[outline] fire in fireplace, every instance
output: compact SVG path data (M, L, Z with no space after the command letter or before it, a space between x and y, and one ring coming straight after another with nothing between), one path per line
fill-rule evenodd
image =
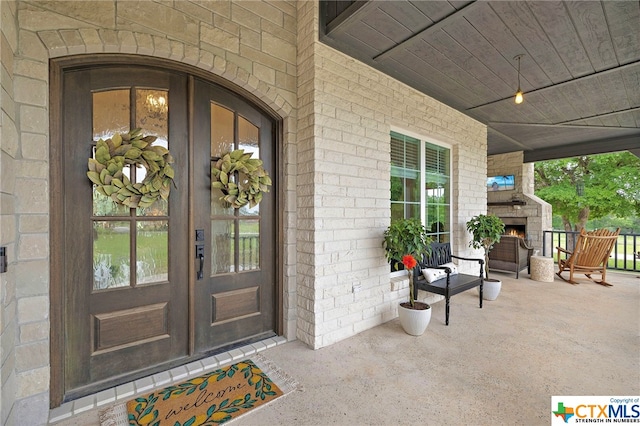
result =
M510 235L517 236L523 238L523 239L527 237L526 223L527 219L525 218L502 217L502 219L505 224L505 228L504 235Z
M508 225L510 226L505 226L505 228L504 235L517 236L521 238L525 238L526 236L526 226L522 225Z

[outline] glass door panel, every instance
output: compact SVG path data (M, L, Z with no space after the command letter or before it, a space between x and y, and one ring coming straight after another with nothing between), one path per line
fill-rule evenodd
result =
M100 290L130 286L130 231L129 222L119 221L93 221L93 248L94 258L93 269L94 273L93 290Z
M234 149L234 112L222 106L212 103L210 104L211 130L211 155L215 157L223 153L231 151Z
M211 219L212 241L213 246L211 258L211 268L212 274L218 274L259 269L260 263L259 236L259 204L250 208L248 204L236 210L220 199L223 195L220 189L211 188ZM212 102L210 106L211 126L211 163L215 163L221 156L236 149L242 149L247 153L251 153L253 158L260 159L259 128L244 117L224 107ZM230 176L230 181L237 182L240 176L236 173Z
M139 284L147 284L168 281L168 251L169 219L168 202L161 199L149 207L130 209L97 192L95 184L93 190L94 240L94 290L122 287L134 287ZM96 140L112 138L116 132L123 134L134 128L141 128L143 135L157 136L153 146L162 146L168 149L168 90L132 88L100 91L92 93L93 128L94 148ZM133 183L143 182L147 170L141 166L135 167L128 165L122 171ZM130 126L132 108L134 110L135 120L134 126ZM140 220L151 216L155 220ZM130 99L133 92L134 100Z
M153 145L169 148L168 143L168 103L169 99L167 90L139 89L135 90L136 96L136 112L135 127L143 129L143 134L156 136L157 138Z
M243 117L239 115L238 120L238 146L246 152L244 153L251 153L253 158L260 159L259 132L259 128ZM239 214L242 216L258 216L260 212L260 204L253 207L247 204L239 209Z
M239 149L243 149L247 153L252 153L252 158L260 158L259 145L259 128L243 117L239 116L238 119L238 141Z
M143 284L158 282L163 282L168 280L168 220L155 220L153 221L139 221L137 225L136 251L137 253L136 268L137 284Z
M234 258L235 242L235 220L218 220L211 220L211 240L212 244L211 255L211 268L212 274L223 274L235 271L235 262Z
M93 140L106 139L112 136L116 133L123 133L129 131L130 111L130 89L118 89L93 93Z
M258 270L260 266L260 224L258 220L240 220L239 225L238 256L238 271Z
M168 115L169 93L165 90L136 88L135 93L136 116L135 123L135 128L141 128L144 135L152 136L156 136L156 140L153 143L154 146L161 146L165 148L170 149L168 137ZM168 216L168 201L160 199L150 206L145 208L138 208L136 214L139 216ZM142 167L137 167L133 182L142 182L146 176L146 170Z

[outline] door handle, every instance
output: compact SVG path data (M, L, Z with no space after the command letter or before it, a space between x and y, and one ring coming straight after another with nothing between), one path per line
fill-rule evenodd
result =
M196 280L203 280L204 256L204 244L205 236L204 229L196 229L195 238L196 243L195 247L196 249L195 253L195 257L199 260L199 267L196 274Z
M204 244L197 244L196 247L196 257L199 261L199 267L196 276L196 280L201 280L203 279L204 257Z

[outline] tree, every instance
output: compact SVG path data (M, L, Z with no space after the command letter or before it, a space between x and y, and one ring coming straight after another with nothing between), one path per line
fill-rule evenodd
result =
M565 159L537 162L534 167L535 173L535 194L552 205L554 214L561 216L565 231L580 231L585 225L588 219L596 219L611 215L619 217L627 217L640 214L640 158L627 151L614 153L584 156Z

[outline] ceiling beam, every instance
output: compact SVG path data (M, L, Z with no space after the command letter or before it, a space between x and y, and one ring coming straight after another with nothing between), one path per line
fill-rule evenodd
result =
M600 71L599 71L586 75L550 85L524 92L524 95L528 95L536 93L540 93L552 89L556 89L571 84L608 74L612 72L621 71L634 66L640 65L640 60L631 62L621 66L616 66ZM510 96L496 100L472 107L466 109L466 111L470 111L492 105L507 100L512 100L514 96L510 94Z
M602 139L602 140L560 146L549 148L538 149L530 151L524 151L524 157L523 161L526 163L540 161L555 159L568 158L585 155L599 154L611 152L617 152L629 150L635 153L640 145L640 135L631 135L622 137Z
M488 126L499 125L515 126L530 127L540 127L564 129L570 128L575 129L604 129L609 130L613 129L630 130L638 130L637 127L610 126L574 124L567 124L570 122L554 123L538 123L516 122L512 122L492 121L487 123ZM639 108L634 108L634 110L640 110L640 106ZM583 119L572 120L574 121L578 121Z
M463 17L483 2L479 1L475 1L464 6L435 23L383 52L373 58L376 63L384 60L398 50L403 49L420 40L432 33L441 29L445 25L456 19Z
M507 140L516 146L520 147L524 150L528 149L528 147L520 142L505 134L501 132L490 126L488 126L488 129L493 133L494 133Z
M631 112L640 111L640 107L634 107L626 109L606 113L593 115L591 116L574 119L556 123L555 124L569 125L568 124L578 121L586 120L594 118L600 118L615 115L622 113L626 113Z

